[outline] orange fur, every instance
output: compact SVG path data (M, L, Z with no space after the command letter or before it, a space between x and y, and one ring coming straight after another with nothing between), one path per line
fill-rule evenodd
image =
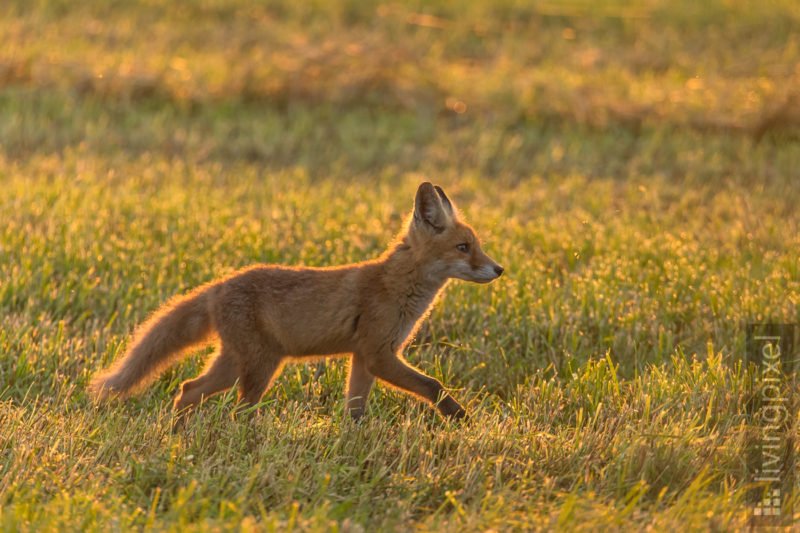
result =
M207 340L215 331L221 347L201 376L183 383L174 405L177 410L186 410L212 395L230 388L238 380L240 401L245 405L257 403L286 360L290 359L352 354L346 404L354 418L363 414L370 390L376 378L434 404L445 416L462 417L466 411L444 389L441 383L408 365L400 354L450 277L486 283L502 275L502 268L482 251L474 231L459 219L449 199L440 188L424 182L418 189L408 228L379 259L341 267L315 268L262 265L250 267L169 302L141 327L124 357L106 371L96 375L89 386L96 397L125 396L139 390L193 346Z

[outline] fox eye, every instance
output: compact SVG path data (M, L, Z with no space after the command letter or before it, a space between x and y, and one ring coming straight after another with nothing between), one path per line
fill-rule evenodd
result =
M469 243L461 243L456 246L456 247L460 252L464 253L468 253L470 248Z

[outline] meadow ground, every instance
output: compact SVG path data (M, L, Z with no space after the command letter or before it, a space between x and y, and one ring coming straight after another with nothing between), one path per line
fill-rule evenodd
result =
M430 530L583 529L741 529L747 525L745 450L747 375L741 365L747 321L797 322L800 302L800 136L800 5L793 1L532 2L474 0L420 5L277 1L261 7L242 0L118 2L13 1L0 6L0 439L0 527L5 530L212 529ZM261 415L251 424L231 419L233 394L206 403L181 432L171 433L170 400L179 382L197 372L203 359L194 356L130 403L93 406L85 388L91 374L120 355L134 326L170 296L254 262L329 265L374 257L397 231L423 178L442 184L486 241L485 248L508 272L489 287L453 283L407 353L408 359L452 387L473 414L466 424L450 424L408 397L379 386L361 425L343 416L344 361L332 362L317 381L312 367L289 366L265 398Z

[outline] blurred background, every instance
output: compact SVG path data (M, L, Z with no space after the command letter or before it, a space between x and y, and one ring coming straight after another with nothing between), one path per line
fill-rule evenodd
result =
M300 167L312 175L332 175L331 164L354 176L378 174L386 170L451 169L518 178L557 172L623 177L632 173L687 174L685 151L696 150L703 135L727 135L758 140L791 131L800 123L798 18L800 9L794 0L615 1L564 0L531 2L470 0L463 2L381 3L341 0L326 2L195 0L186 2L10 1L2 7L0 74L2 117L0 141L7 158L70 148L98 152L154 153L204 161L248 161L271 166ZM686 133L686 142L653 143L642 153L635 141L654 130ZM705 169L719 176L726 168Z

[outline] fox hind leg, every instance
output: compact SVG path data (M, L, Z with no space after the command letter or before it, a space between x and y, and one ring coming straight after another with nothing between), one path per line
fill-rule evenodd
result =
M239 388L239 393L240 411L248 408L258 403L269 386L280 371L282 364L281 358L270 355L264 355L258 358L242 361Z
M194 379L185 381L181 386L181 391L174 401L174 407L176 411L183 411L193 407L205 399L231 388L239 377L238 363L230 350L223 346L218 354L210 363L204 373Z

